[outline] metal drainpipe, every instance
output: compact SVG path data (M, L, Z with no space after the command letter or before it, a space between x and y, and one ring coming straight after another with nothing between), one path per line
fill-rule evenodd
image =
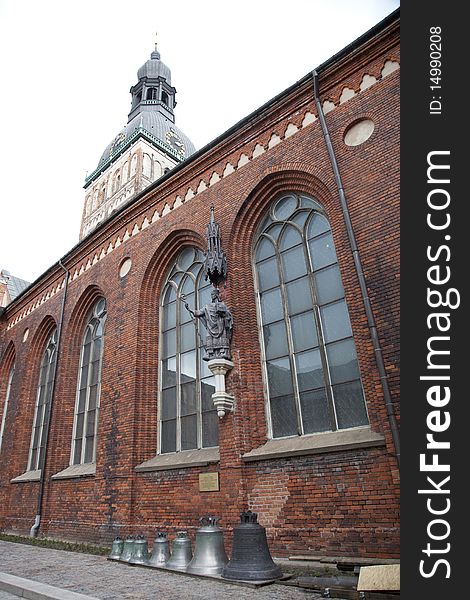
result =
M45 478L45 470L48 446L48 441L55 390L56 386L56 379L61 339L62 328L68 285L70 273L62 263L60 259L57 264L66 272L64 290L62 302L57 334L56 357L53 376L50 406L45 427L44 452L39 483L39 488L37 504L37 511L34 523L30 530L30 537L36 537L39 529L42 511L42 503L44 494Z
M398 429L389 388L385 366L374 317L368 293L359 252L356 241L336 157L332 144L319 96L318 74L316 70L312 72L313 77L314 97L321 126L339 194L343 215L358 277L362 296L365 307L368 325L373 344L375 357L379 372L384 398L398 465L400 468L400 443Z

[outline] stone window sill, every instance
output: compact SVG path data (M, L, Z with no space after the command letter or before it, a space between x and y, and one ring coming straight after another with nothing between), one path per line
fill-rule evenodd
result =
M39 481L41 477L41 470L30 470L22 474L11 480L11 483L32 482L37 481Z
M94 476L96 473L96 463L86 463L82 464L72 465L61 471L55 474L51 478L52 480L77 478L89 476Z
M268 440L265 444L246 453L241 458L246 462L296 456L335 452L360 448L366 448L386 445L382 435L372 431L369 426L353 429L314 434L303 436Z
M213 463L219 462L220 458L218 448L206 448L208 449L188 450L175 453L158 455L146 461L135 467L135 471L140 472L147 472L203 466Z

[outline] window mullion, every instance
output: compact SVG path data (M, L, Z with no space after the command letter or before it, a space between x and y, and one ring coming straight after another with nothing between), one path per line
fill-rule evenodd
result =
M88 417L89 403L91 387L91 382L93 358L94 349L95 341L93 334L93 327L90 323L86 329L91 329L90 353L89 355L88 364L87 383L85 399L84 412L82 434L82 444L80 460L80 464L84 464L85 460L86 438L86 432Z
M176 291L176 312L175 310L176 318L176 338L175 342L176 346L176 367L177 371L176 386L176 423L175 430L176 442L175 447L177 452L181 451L181 346L180 342L181 334L180 313L181 309L181 303L179 300L180 292L179 285ZM180 280L183 281L184 277Z
M298 434L303 436L303 426L300 399L300 394L298 384L293 341L290 319L288 312L287 293L285 287L285 280L281 258L277 242L275 248L280 284L280 290L284 316L285 325L287 334L288 351L288 355L291 372L291 378L293 386L294 398L296 409L296 415ZM278 239L280 239L283 231L282 229Z
M328 408L332 430L337 430L337 420L330 373L326 351L326 345L323 330L320 312L319 295L316 288L316 284L307 242L304 236L304 250L306 258L308 275L313 301L313 310L317 331L320 355L326 392L328 403ZM307 219L305 226L305 233L307 229L310 219Z

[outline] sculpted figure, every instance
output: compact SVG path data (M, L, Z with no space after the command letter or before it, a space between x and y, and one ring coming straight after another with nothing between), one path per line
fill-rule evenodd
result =
M205 305L202 309L193 311L189 306L187 302L184 302L186 309L191 313L193 320L200 319L207 331L206 340L204 345L205 353L204 360L208 361L217 358L222 358L227 360L231 360L231 352L230 347L232 335L233 321L231 313L227 306L220 298L220 292L218 288L214 288L211 292L211 302Z

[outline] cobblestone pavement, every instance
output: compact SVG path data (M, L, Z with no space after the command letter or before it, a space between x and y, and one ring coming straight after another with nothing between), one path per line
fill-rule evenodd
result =
M130 566L109 561L104 557L43 548L8 542L0 541L0 571L72 591L96 597L102 600L134 599L139 600L214 600L218 599L229 600L303 600L320 598L319 594L314 594L295 588L274 584L255 589L207 579Z
M0 600L15 600L18 596L13 595L7 592L0 590Z

